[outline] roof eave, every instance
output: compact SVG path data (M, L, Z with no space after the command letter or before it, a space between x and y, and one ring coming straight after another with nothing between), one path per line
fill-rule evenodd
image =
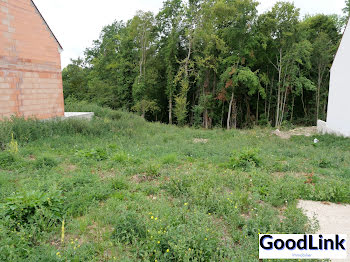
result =
M59 46L60 51L62 52L64 50L62 46L58 40L48 24L41 13L38 8L35 4L33 0L31 0L31 1L33 5L36 9L39 14L43 20L50 32L56 41Z

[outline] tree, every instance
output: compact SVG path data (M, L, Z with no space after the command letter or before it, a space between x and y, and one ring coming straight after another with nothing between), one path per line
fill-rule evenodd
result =
M281 126L286 120L296 124L314 124L316 119L325 117L327 105L328 87L330 69L344 25L344 20L349 16L350 0L346 1L345 18L334 15L317 15L300 18L299 9L289 2L279 2L265 13L259 15L257 11L258 2L254 0L165 0L162 9L156 14L139 11L128 21L116 21L104 27L99 38L85 52L85 57L76 61L63 70L64 91L65 97L73 96L77 99L95 102L105 106L135 111L150 121L159 121L171 124L199 126L206 128L217 126L229 128L240 128L249 127L255 124L272 123L276 126Z
M294 4L286 2L277 2L271 11L259 17L259 23L264 36L265 47L268 54L267 59L273 66L278 73L276 114L275 121L275 126L280 126L283 120L283 115L285 108L286 101L289 90L286 84L291 73L293 72L292 65L298 58L293 56L293 50L295 47L294 43L297 41L297 28L299 20L299 9L295 8Z
M83 65L84 61L80 58L76 59L78 60L71 60L71 64L70 64L65 68L62 70L63 86L64 98L73 97L74 97L80 100L87 99L87 98L86 94L88 89L87 82L87 73L85 69L84 71Z
M344 16L343 18L343 22L345 26L346 26L349 20L350 16L350 0L345 0L345 6L342 11L343 11Z
M232 127L236 128L237 124L237 107L235 97L235 93L243 93L248 103L247 96L251 96L259 92L264 98L265 94L264 89L261 87L259 79L256 72L252 72L249 67L238 67L240 68L231 67L226 70L223 74L221 78L223 82L225 90L226 95L230 97L229 109L228 114L226 126L228 130ZM247 102L247 117L249 114L249 105Z
M311 57L312 68L311 73L311 78L316 84L317 88L315 102L315 108L316 106L315 121L325 116L320 117L321 93L321 89L323 89L323 93L327 93L328 81L331 64L339 42L339 33L336 22L332 16L322 15L317 15L312 17L307 17L302 23L302 30L306 32L307 38L312 44L313 51ZM326 103L327 96L324 96L322 103Z
M182 30L181 25L183 17L184 10L182 5L181 0L168 0L164 2L164 7L157 16L159 31L163 33L161 40L163 47L165 51L166 73L166 94L168 98L168 108L169 112L168 117L169 124L173 124L173 102L174 96L176 92L175 75L178 69L177 59L179 54L180 38L181 32Z

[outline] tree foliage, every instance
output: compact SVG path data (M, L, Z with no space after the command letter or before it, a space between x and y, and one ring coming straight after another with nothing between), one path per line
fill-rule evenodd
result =
M117 21L103 28L99 39L94 42L92 47L86 49L84 57L74 61L63 70L64 92L65 97L91 101L116 109L120 108L137 112L150 121L160 121L172 124L200 126L210 128L216 126L230 128L243 128L258 124L267 124L279 126L288 121L297 124L314 124L319 119L324 119L326 115L330 69L345 24L349 16L349 0L344 9L344 17L333 15L318 15L301 18L299 10L290 2L278 2L271 9L260 15L257 11L258 2L254 0L166 0L158 14L140 11L129 21Z

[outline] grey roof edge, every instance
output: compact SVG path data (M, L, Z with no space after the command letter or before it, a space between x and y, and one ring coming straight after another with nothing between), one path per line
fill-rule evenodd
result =
M33 0L31 0L31 2L36 9L39 14L49 30L52 35L56 41L60 48L61 49L63 50L63 47L62 46L53 32L46 21L36 5Z

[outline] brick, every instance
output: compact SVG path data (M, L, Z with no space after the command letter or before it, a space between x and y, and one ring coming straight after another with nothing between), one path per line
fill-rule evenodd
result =
M56 41L52 36L44 22L33 6L30 0L11 0L9 5L8 0L0 0L0 118L4 115L18 114L26 117L33 116L42 119L64 114L63 93L60 55L58 51L58 45Z
M0 108L4 108L13 107L16 105L16 101L11 100L13 101L0 100ZM1 109L0 111L1 113Z
M1 80L0 85L0 89L4 89L2 88L6 89L10 88L10 84L5 82L2 82Z

